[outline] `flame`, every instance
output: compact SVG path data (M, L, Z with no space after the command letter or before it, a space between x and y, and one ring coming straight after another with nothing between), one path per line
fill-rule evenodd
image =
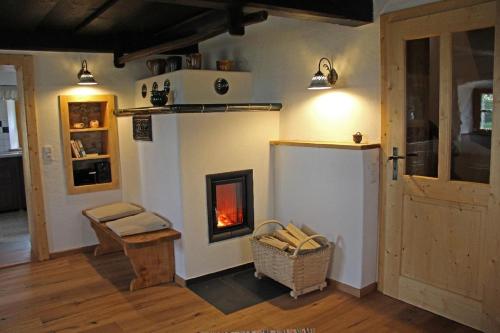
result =
M221 184L216 187L216 199L217 197L216 209L217 227L222 228L242 224L244 219L242 206L243 208L242 183L235 183Z
M236 221L230 218L226 214L222 213L217 213L217 227L221 228L241 224L243 220L243 214L239 213L237 218Z

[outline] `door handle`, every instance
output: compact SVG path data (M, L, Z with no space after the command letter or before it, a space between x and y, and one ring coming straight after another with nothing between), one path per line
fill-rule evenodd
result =
M393 165L393 175L392 180L397 180L398 178L398 163L399 159L403 159L407 158L404 156L400 156L398 153L398 147L393 147L393 155L388 157L388 161L391 161L392 159ZM413 154L409 154L406 156L413 156Z

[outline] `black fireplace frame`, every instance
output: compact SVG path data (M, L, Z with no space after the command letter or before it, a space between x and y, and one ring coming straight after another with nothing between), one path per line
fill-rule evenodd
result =
M207 214L208 218L209 243L212 243L253 233L254 227L254 209L253 186L253 169L206 175ZM216 199L216 193L215 189L217 184L226 184L236 182L242 182L244 190L243 193L243 223L238 225L222 228L217 227L217 220L215 211Z

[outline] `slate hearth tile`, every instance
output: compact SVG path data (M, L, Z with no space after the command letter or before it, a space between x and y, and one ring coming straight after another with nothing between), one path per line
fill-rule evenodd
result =
M214 279L190 286L189 288L223 313L228 314L249 306L260 303L262 301L241 287L227 283L220 278Z
M190 289L212 305L224 313L228 314L276 297L289 292L289 289L269 279L258 280L253 275L255 269L249 269L243 271L229 274L219 277L204 281L196 282L189 286Z
M290 289L273 280L269 278L265 277L260 280L254 277L254 269L250 270L244 271L233 274L232 280L251 292L255 295L263 300L266 300L274 298L286 293L289 293Z

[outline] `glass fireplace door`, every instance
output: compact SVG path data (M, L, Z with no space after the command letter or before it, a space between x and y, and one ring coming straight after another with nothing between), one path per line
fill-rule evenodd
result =
M238 171L208 175L206 176L207 188L207 206L209 237L210 242L214 242L230 238L238 237L253 232L253 174L252 170Z

